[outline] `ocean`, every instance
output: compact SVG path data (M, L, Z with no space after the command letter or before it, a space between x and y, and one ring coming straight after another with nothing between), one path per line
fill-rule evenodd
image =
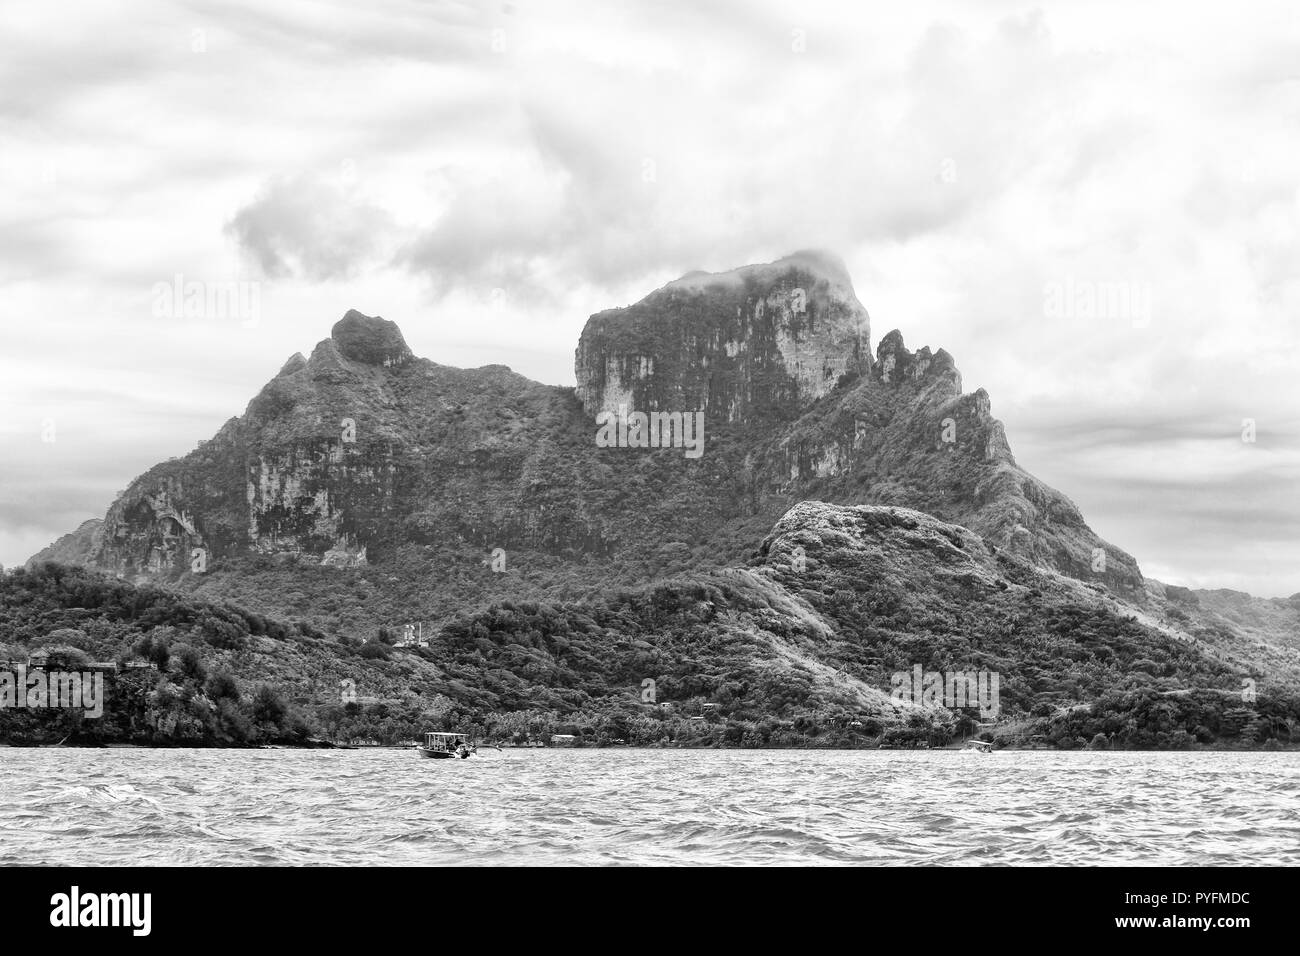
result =
M0 864L92 865L601 865L1293 865L1300 864L1300 753L1005 751L989 755L948 751L485 750L466 760L426 760L403 750L282 750L4 749L0 788Z

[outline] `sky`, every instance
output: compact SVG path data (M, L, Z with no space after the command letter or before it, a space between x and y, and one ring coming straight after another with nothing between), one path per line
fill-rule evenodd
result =
M238 413L293 352L308 352L349 308L397 321L415 353L450 366L504 364L540 382L573 385L573 348L590 313L629 303L690 270L718 271L811 247L843 257L872 320L872 344L897 327L910 347L947 348L970 390L986 388L1020 465L1070 496L1099 534L1133 554L1148 577L1280 597L1300 592L1300 21L1287 4L1067 3L652 2L138 2L130 5L73 0L0 6L0 563L10 567L107 507L117 492L158 461L185 453Z

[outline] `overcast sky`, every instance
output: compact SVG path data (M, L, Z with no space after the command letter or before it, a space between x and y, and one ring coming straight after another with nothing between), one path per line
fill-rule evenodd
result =
M502 363L543 382L573 385L573 347L589 313L630 302L685 271L724 269L816 246L844 257L873 322L873 343L897 327L910 347L948 348L969 390L987 388L1020 464L1072 497L1098 532L1134 554L1146 574L1169 582L1285 596L1300 591L1300 243L1300 22L1290 4L923 3L570 3L262 2L7 4L0 8L0 408L0 562L11 566L106 507L117 491L157 461L186 452L237 413L292 352L308 352L349 307L397 321L416 354L460 367ZM156 287L178 277L210 289L241 281L257 308L177 315Z

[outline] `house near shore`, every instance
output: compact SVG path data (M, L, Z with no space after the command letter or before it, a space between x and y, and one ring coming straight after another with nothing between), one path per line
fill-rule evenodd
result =
M393 645L398 648L415 647L429 647L429 641L422 636L422 621L415 624L409 624L403 625L402 637Z
M26 661L12 660L0 661L0 669L11 669L20 666L33 670L48 670L50 653L41 651L30 655ZM94 671L108 673L116 673L119 669L118 664L112 660L108 662L87 662L83 664L77 664L74 669L84 671Z

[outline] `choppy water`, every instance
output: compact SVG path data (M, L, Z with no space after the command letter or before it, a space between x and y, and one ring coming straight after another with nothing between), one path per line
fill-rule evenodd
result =
M1300 754L1005 752L985 756L955 752L876 752L548 750L489 751L467 760L429 761L407 751L6 750L0 751L0 864L690 864L1175 864L1247 865L1300 863Z

